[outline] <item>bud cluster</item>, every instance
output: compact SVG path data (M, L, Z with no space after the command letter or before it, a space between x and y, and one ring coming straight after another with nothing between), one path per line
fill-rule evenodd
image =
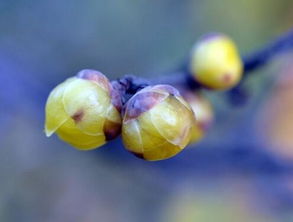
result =
M110 83L107 77L97 70L82 70L74 77L68 79L53 89L48 98L46 105L46 111L45 132L48 137L56 133L60 139L81 150L88 150L96 148L121 135L126 149L135 155L146 160L153 161L169 158L179 153L190 143L198 142L205 134L213 120L213 109L209 101L201 93L185 90L182 96L177 89L170 85L163 85L133 84L136 77ZM220 90L231 88L240 81L242 73L242 64L235 45L228 37L221 34L213 34L203 38L193 47L190 58L190 73L196 81L206 88Z

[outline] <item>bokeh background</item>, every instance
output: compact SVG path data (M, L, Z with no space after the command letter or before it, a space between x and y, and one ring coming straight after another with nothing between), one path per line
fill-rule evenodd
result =
M229 35L236 41L243 56L262 46L293 26L293 0L223 0L219 1L203 0L74 0L70 1L50 0L0 0L0 197L0 221L36 221L73 222L111 221L214 222L240 222L244 221L263 222L293 222L293 50L279 56L271 63L248 78L245 84L249 93L249 99L244 106L231 106L227 101L225 93L208 93L216 111L216 121L204 140L198 144L190 146L174 158L158 162L147 162L136 158L124 150L119 139L93 151L83 152L74 149L54 136L48 140L43 132L45 102L50 90L59 83L84 68L91 68L103 71L111 80L130 73L146 77L153 77L178 66L186 56L195 40L200 36L211 31L220 31Z

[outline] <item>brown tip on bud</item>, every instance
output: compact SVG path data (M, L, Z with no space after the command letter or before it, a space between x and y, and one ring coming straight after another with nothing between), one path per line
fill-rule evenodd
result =
M87 69L85 69L78 72L77 77L80 78L91 81L96 83L104 89L108 91L109 91L109 82L106 76L100 72L95 70Z
M84 111L83 110L79 110L72 116L71 117L75 122L76 123L80 122L82 119L84 115Z
M103 128L105 136L105 137L107 141L112 140L118 136L119 134L120 136L121 130L121 125L122 124L118 123L108 120L107 119L104 125L104 130Z
M147 91L145 92L139 93L129 100L126 109L126 120L129 119L136 118L142 114L143 113L149 110L164 99L165 97L164 95L157 92Z
M145 161L144 155L142 153L132 152L131 151L132 154L141 159L144 159Z
M231 83L232 79L232 75L229 73L225 73L222 78L223 82L227 84Z

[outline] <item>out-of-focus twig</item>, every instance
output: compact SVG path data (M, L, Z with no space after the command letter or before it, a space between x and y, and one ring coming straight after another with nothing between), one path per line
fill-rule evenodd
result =
M293 49L293 29L292 29L274 41L272 42L260 49L255 51L248 55L243 57L244 67L244 71L245 75L265 65L272 59L279 54L289 50Z

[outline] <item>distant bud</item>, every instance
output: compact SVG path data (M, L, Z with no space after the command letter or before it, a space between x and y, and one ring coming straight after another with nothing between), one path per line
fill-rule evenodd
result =
M46 111L45 132L48 137L55 133L64 141L79 149L86 150L96 148L102 145L108 140L112 139L119 135L121 130L121 119L119 111L119 99L113 90L107 78L100 72L92 70L81 70L77 76L68 79L53 89L48 98L46 105Z
M228 37L222 34L217 33L213 33L202 38L196 43L191 52L190 70L195 80L208 88L219 90L225 90L230 88L236 85L241 80L243 69L243 65L236 46L232 40Z
M195 120L193 113L190 107L174 87L167 85L156 85L147 87L138 92L127 102L123 119L122 132L122 138L127 150L144 159L151 161L160 160L172 157L184 149L190 140L192 126Z
M192 130L190 143L195 143L202 139L205 134L210 127L213 121L214 116L213 109L213 108L210 102L204 97L201 94L197 93L189 93L184 95L184 97L188 103L189 103L193 111L196 118L196 121Z

